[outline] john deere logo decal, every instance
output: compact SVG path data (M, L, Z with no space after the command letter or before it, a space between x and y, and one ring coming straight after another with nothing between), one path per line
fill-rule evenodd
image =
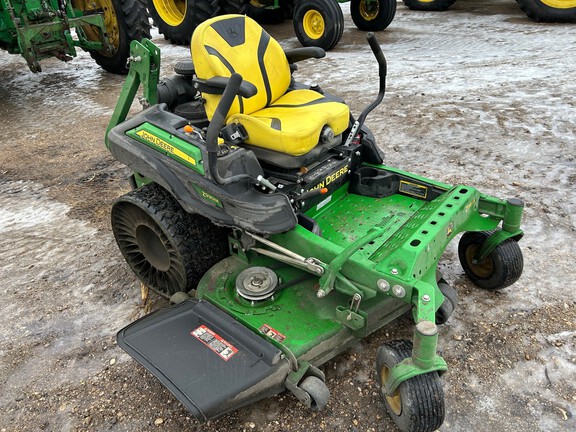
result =
M142 139L152 144L193 165L196 165L196 160L172 145L158 137L150 133L145 130L141 129L135 133Z

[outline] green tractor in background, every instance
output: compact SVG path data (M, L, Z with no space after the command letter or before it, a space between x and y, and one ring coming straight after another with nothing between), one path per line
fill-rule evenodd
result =
M330 51L341 39L344 28L344 19L342 11L338 3L349 0L148 0L148 9L159 30L166 38L177 44L188 44L195 28L204 21L210 18L226 14L246 14L262 24L279 23L286 19L292 19L296 36L303 46L316 46ZM389 26L396 14L396 0L350 0L350 8L352 19L358 29L365 31L381 31Z
M76 46L89 52L98 65L110 73L124 74L128 72L127 63L131 41L150 37L150 29L149 16L144 3L139 0L0 0L0 47L11 53L23 55L32 73L42 71L40 61L47 58L55 57L66 62L76 56Z
M530 18L538 22L576 22L576 0L516 0L522 10ZM455 3L456 0L403 0L403 2L409 9L427 11L441 11L446 10Z

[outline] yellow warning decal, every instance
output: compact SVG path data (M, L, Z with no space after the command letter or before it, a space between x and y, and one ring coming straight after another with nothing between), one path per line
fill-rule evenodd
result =
M424 199L427 197L428 187L426 186L410 182L403 180L400 181L399 191L408 195L409 195Z
M144 140L156 146L161 148L166 151L191 164L196 166L196 160L187 154L165 141L154 135L150 133L145 130L141 129L135 133Z

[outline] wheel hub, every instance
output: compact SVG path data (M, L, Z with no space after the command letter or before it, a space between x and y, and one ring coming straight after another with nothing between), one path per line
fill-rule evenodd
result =
M381 384L381 391L386 400L387 403L395 415L400 416L402 412L402 402L400 393L398 387L391 396L386 393L385 385L387 381L390 374L390 369L384 365L381 370L380 378Z
M489 256L481 260L477 260L475 257L480 248L479 245L470 245L466 251L466 259L469 266L473 272L477 275L482 278L488 278L492 274L494 270L494 266L492 261Z
M359 10L360 14L364 20L369 21L374 20L378 16L379 12L379 1L362 0L360 4Z
M324 34L325 30L325 23L321 13L316 10L310 10L305 13L303 20L303 28L308 37L312 39L318 39Z
M186 0L153 0L154 7L159 15L165 23L173 27L179 26L184 20L186 12Z
M166 271L170 269L170 255L159 235L153 229L146 225L140 225L135 229L136 241L140 248L141 253L152 266L161 271Z

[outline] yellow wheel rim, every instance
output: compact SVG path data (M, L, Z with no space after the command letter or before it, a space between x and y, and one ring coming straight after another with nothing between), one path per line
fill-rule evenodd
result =
M391 396L384 393L384 386L388 379L390 373L390 369L386 366L383 366L381 370L380 377L380 381L382 392L386 400L388 405L392 411L396 416L400 416L402 412L402 402L400 393L398 387Z
M361 0L359 7L359 11L361 16L365 21L369 21L373 20L378 17L379 11L379 2L373 1Z
M99 0L95 1L85 0L74 1L73 6L85 12L97 10L102 10L106 29L108 36L109 42L114 49L113 53L100 52L103 54L113 56L119 47L120 41L119 27L118 20L115 9L111 0ZM99 35L97 29L91 25L87 25L82 27L88 40L95 41L100 41Z
M175 27L179 26L184 20L186 12L186 0L153 0L153 3L156 10L163 22L170 26Z
M479 245L473 245L475 244L469 246L466 250L466 261L473 273L477 276L481 278L488 278L493 274L494 270L494 264L492 260L489 256L485 258L481 261L476 263L473 262L475 256L480 247Z
M543 4L544 4L552 8L559 9L566 9L575 8L576 6L576 0L541 0Z
M303 20L303 27L304 31L309 38L316 40L323 36L325 29L325 24L324 20L322 16L318 11L314 10L310 10L305 13Z

